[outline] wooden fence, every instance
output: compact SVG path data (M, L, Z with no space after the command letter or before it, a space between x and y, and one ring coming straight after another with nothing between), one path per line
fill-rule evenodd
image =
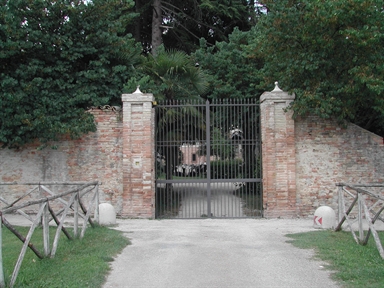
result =
M357 244L366 245L371 235L372 235L375 241L376 245L381 257L384 259L384 251L375 223L379 220L384 222L384 219L381 215L384 209L384 197L382 196L384 191L384 184L354 184L338 183L339 211L339 222L334 231L342 231L342 225L346 222ZM368 230L364 232L364 226L368 228Z
M94 224L91 218L91 212L94 211L94 220L99 223L98 213L99 201L98 189L100 184L97 180L92 182L68 182L64 183L56 182L22 183L0 183L0 188L12 186L18 189L22 187L29 187L29 189L21 196L16 199L8 200L4 197L0 196L1 209L0 211L1 223L20 239L24 243L13 271L9 286L13 287L17 278L24 256L28 247L40 258L49 257L54 258L57 249L61 232L63 232L68 239L73 239L64 224L70 217L73 224L73 234L75 238L83 238L88 224L89 223L93 228ZM15 212L27 218L31 224L28 234L24 237L6 218ZM38 225L42 225L44 252L39 251L30 241L35 229ZM0 287L5 287L2 260L1 224L0 226ZM50 245L49 232L49 222L55 221L57 227L52 246ZM82 218L82 226L81 231L79 231L79 218ZM61 191L69 185L76 188L70 188L66 191ZM52 185L59 191L55 193L53 188L49 189ZM87 205L83 204L86 197L88 201ZM0 195L5 195L8 193L1 193Z

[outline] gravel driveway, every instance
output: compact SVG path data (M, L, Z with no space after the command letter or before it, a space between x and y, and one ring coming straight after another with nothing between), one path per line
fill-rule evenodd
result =
M299 249L288 243L285 234L316 230L312 228L313 219L228 219L177 220L119 220L116 229L124 231L126 236L131 239L132 245L126 247L120 255L111 264L112 269L103 288L112 287L146 287L167 288L178 287L293 287L340 287L334 281L330 280L330 272L323 268L324 263L312 259L314 254L311 250Z

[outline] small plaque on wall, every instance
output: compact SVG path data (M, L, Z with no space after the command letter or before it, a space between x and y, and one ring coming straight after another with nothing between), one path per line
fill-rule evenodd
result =
M142 159L140 158L134 158L133 161L133 167L136 168L141 168L142 166Z

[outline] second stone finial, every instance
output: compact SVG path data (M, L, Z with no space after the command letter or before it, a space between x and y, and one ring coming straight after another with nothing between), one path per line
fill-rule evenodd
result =
M139 88L141 86L139 85L138 84L136 91L132 93L135 94L142 94L142 93Z
M284 92L279 88L278 84L278 81L275 82L275 88L270 92Z

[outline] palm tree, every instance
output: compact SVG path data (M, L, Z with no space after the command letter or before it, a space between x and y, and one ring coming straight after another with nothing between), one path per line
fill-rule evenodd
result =
M149 75L154 85L153 90L157 92L155 96L157 100L168 100L191 99L201 99L200 95L201 95L208 89L207 75L191 61L190 57L184 51L170 50L165 50L163 46L159 46L155 55L149 54L145 59L142 66L146 75Z

